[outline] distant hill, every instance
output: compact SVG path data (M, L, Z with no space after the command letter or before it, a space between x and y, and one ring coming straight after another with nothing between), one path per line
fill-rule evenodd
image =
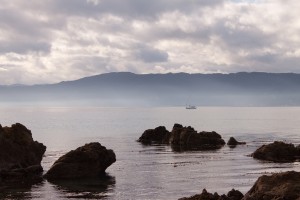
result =
M107 106L183 106L188 103L200 106L300 106L300 74L286 73L262 73L258 72L250 73L214 74L189 74L185 73L153 74L135 74L127 72L122 72L118 73L109 73L88 77L73 81L68 81L55 84L26 86L19 85L9 86L0 86L0 104L36 104L59 105L84 105Z

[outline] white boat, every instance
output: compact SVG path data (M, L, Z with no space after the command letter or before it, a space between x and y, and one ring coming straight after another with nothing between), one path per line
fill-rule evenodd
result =
M192 105L186 105L186 109L196 109L196 106Z

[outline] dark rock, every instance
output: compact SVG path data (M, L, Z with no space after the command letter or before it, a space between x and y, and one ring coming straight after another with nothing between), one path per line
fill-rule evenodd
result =
M264 145L259 148L252 154L253 158L270 161L277 162L294 162L299 156L299 149L298 149L292 144L287 144L283 142L282 142L274 141L276 142L266 145Z
M188 149L195 149L204 150L217 149L222 147L225 143L224 141L219 134L213 131L214 132L207 132L203 131L198 133L191 127L183 127L176 124L175 124L171 133L171 136L169 140L169 143L174 146L178 146L185 147Z
M173 149L177 149L192 150L196 149L201 150L209 150L221 148L225 143L219 134L215 132L203 132L205 131L199 133L191 127L184 127L179 124L175 124L173 128L171 133L164 128L166 127L158 127L155 129L150 129L145 131L138 141L144 143L150 144L153 142L161 144L168 144L172 145Z
M243 145L247 143L245 142L241 142L237 141L234 137L230 137L230 138L227 143L228 146L233 147L237 146L238 145Z
M259 177L255 184L245 196L242 200L261 200L259 199L266 200L299 200L300 198L300 172L290 171L288 172L280 173L276 173L270 176L266 176L266 175Z
M43 170L41 165L41 161L44 154L46 150L46 148L43 144L33 140L31 131L29 130L23 125L19 123L15 123L10 127L2 127L0 124L0 185L4 185L13 184L17 182L18 184L23 183L32 182L36 183L37 180L41 180L41 173Z
M229 200L241 200L244 196L240 191L233 189L232 190L228 192L227 196Z
M69 152L58 159L52 166L49 171L45 174L45 178L49 180L69 179L90 178L95 178L100 176L104 174L106 169L113 163L117 160L115 154L112 150L107 149L99 143L90 143Z
M149 129L145 131L144 132L141 137L140 137L138 141L144 144L158 143L159 144L168 144L170 135L170 133L164 126L160 126L154 129Z
M178 200L240 200L244 197L242 193L237 190L232 189L227 195L224 194L220 196L216 192L213 194L206 191L206 189L203 189L202 193L200 194L195 195L190 197L181 198Z

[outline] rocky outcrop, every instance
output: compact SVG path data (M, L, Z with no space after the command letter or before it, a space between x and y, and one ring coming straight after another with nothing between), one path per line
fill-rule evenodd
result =
M247 143L245 142L241 142L237 141L234 137L230 137L230 138L227 143L228 146L231 147L236 147L238 145L244 145Z
M245 196L242 200L257 200L261 199L266 200L299 200L300 198L300 172L291 171L290 172L278 173L272 174L274 175L268 176L264 175L259 178L258 179L254 185L250 190Z
M149 129L145 131L144 132L141 137L140 137L138 141L144 144L158 143L159 144L168 144L170 135L170 133L164 126L160 126L154 129Z
M240 191L232 189L227 195L224 194L220 196L221 195L217 195L219 194L215 192L214 194L207 192L204 188L201 194L199 194L189 197L181 198L178 200L241 200L243 197L244 196Z
M191 127L184 127L179 124L175 124L171 132L167 131L165 127L161 126L154 129L150 129L145 131L139 139L138 141L144 143L149 144L153 143L164 144L169 144L176 148L177 147L181 148L185 150L193 149L204 150L217 149L222 147L225 143L221 136L217 133L213 131L213 132L198 132Z
M22 183L34 181L41 180L41 173L43 170L41 165L41 161L44 154L47 148L43 144L33 140L31 131L29 130L23 125L19 123L15 123L10 127L2 127L0 124L0 184L4 185L9 184Z
M274 141L276 142L266 145L264 145L259 148L252 154L253 158L259 159L262 160L277 162L292 162L296 161L299 157L300 156L299 149L292 144L287 144L283 142L282 142Z
M104 174L106 169L113 163L117 160L115 154L112 150L107 149L99 143L90 143L69 152L58 159L49 170L45 175L45 178L49 180L69 179L90 178L94 178L99 177Z

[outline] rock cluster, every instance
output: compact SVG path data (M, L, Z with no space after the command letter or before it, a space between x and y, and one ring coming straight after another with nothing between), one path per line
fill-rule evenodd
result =
M104 174L105 170L113 163L117 160L113 150L108 150L98 142L96 143L90 143L69 152L58 159L44 176L49 180L70 179L87 178L95 178L99 177Z
M15 123L10 127L2 127L0 124L0 185L7 184L13 184L17 183L19 184L41 180L41 173L43 170L41 163L42 158L47 148L43 144L33 140L31 131L29 130L23 125L19 123Z
M204 189L201 194L196 195L179 199L180 200L300 200L300 172L290 171L289 172L275 173L270 176L264 175L258 178L258 179L253 186L245 195L245 196L240 192L234 189L230 191L227 195L223 195L219 196L216 192L215 194L209 193Z
M169 144L175 147L180 147L184 149L191 149L208 150L221 148L225 143L221 136L217 133L213 131L214 132L198 132L193 128L189 126L185 127L179 124L175 124L171 132L170 132L163 126L158 127L154 129L150 129L145 131L139 139L138 141L144 144L149 144L153 143L162 144Z
M214 194L207 192L204 188L201 194L199 194L189 197L181 198L178 200L241 200L244 196L240 191L232 189L233 190L229 191L227 195L224 194L220 196L219 194L215 192Z
M297 160L300 156L300 152L299 147L295 147L293 144L289 144L282 142L275 141L275 142L270 144L264 145L259 148L252 154L253 158L259 159L262 160L277 162L293 162Z

